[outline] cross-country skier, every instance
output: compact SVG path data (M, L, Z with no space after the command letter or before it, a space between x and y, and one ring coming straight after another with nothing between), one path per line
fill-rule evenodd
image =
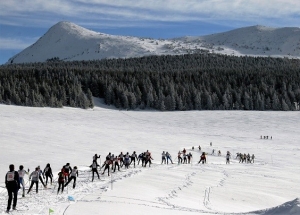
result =
M125 168L127 168L128 170L130 163L130 156L128 151L124 157L124 162Z
M111 165L111 173L113 171L114 167L113 165L115 157L113 153L110 158L111 163L110 161Z
M178 155L177 159L178 157L178 164L182 163L182 161L181 152L179 150Z
M99 166L96 161L95 159L92 164L91 163L90 168L92 168L91 172L92 170L92 183L94 179L94 173L96 173L98 177L98 179L100 179L99 174L97 168Z
M166 164L166 154L164 150L162 153L162 159L161 164L164 164L162 163Z
M77 166L74 166L70 174L71 178L70 176L68 182L64 185L65 187L73 180L74 180L73 185L73 189L75 188L76 184L76 177L78 177L78 171Z
M185 153L183 153L183 164L187 164L187 154Z
M5 178L5 183L8 194L7 212L8 214L11 207L12 200L13 198L13 210L16 210L17 200L18 191L20 187L20 183L19 176L18 172L14 170L14 165L12 164L9 165L9 170L6 175Z
M29 174L29 169L27 173L26 169L25 171L23 165L20 165L19 168L18 173L19 175L20 185L22 185L23 193L22 192L22 197L25 197L25 185L24 178L25 174Z
M110 151L109 153L106 157L106 161L110 161L112 156ZM101 167L101 168L105 167L106 163L105 161L102 166Z
M143 164L144 160L144 153L143 151L140 155L139 153L138 160L138 166L140 161L141 161L143 167L144 162Z
M69 174L72 170L71 165L70 167L70 163L65 163L67 164L63 166L64 171L63 169L63 171L65 176L65 180L69 179Z
M247 159L247 163L251 163L251 157L249 153L248 153L246 157Z
M226 164L230 164L230 158L231 156L229 152L227 152L226 157Z
M253 153L251 157L251 162L254 163L254 162L255 157Z
M199 160L198 164L202 162L202 164L206 163L206 157L205 152L202 152L202 155L200 157L200 162Z
M135 150L132 155L130 157L131 161L130 162L130 166L133 161L134 164L134 169L135 167L135 160L138 159L136 152Z
M57 193L58 195L61 188L61 193L63 193L64 189L65 174L64 170L65 172L65 170L64 166L58 174L58 188Z
M108 172L108 176L110 176L109 171L110 167L108 167L112 164L111 160L106 160L104 163L105 167L102 173L103 176L107 168Z
M222 151L218 150L218 156L221 156L221 152Z
M123 161L124 155L122 151L119 155L120 161L120 167L122 167L124 163L123 164L124 159Z
M116 167L118 167L118 171L120 171L119 158L120 160L120 158L116 156L113 162L114 162L114 171L113 169L114 173L116 171Z
M46 188L46 186L43 180L43 179L44 178L45 180L45 176L43 174L43 172L40 168L40 166L36 167L38 168L39 175L39 179L45 188ZM43 177L42 179L42 175Z
M48 179L49 177L50 179L50 183L52 186L52 177L53 179L52 169L49 163L48 163L44 169L43 174L44 175L46 176L46 182L45 183L47 187Z
M190 151L187 155L188 161L189 165L190 164L192 157L192 155Z
M171 157L171 155L167 152L166 151L166 156L167 164L168 164L169 159L172 164L173 164Z
M149 161L149 168L152 163L151 160L153 160L153 159L150 152L148 150L145 152L145 156L144 167L146 167L146 166Z
M31 189L35 183L36 185L36 193L38 193L38 188L39 174L40 174L38 166L37 168L36 166L35 171L32 172L29 177L29 180L31 180L31 183L28 191L27 194L31 191Z
M201 151L201 146L199 144L199 148L198 146L199 151Z

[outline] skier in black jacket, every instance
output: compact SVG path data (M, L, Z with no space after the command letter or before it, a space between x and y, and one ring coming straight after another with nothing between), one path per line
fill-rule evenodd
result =
M49 178L50 178L50 182L52 186L52 181L53 175L51 167L49 163L48 163L45 168L43 172L43 177L45 175L46 176L46 180L45 184L47 187L48 179Z
M20 183L19 176L18 172L14 170L14 165L12 164L10 165L9 166L9 170L6 175L5 178L5 182L6 188L8 192L8 197L7 212L8 214L11 207L12 200L13 198L13 210L16 210L17 200L18 191L20 188Z
M96 173L98 177L98 179L100 179L99 174L97 168L99 166L96 161L95 159L92 164L91 163L90 168L92 168L91 172L92 170L92 183L94 179L94 173Z

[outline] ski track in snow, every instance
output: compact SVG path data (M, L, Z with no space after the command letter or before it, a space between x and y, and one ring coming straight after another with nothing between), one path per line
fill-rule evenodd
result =
M76 186L75 190L72 188L73 184L73 181L65 188L63 193L57 194L57 180L54 180L52 185L48 188L43 188L39 182L39 192L37 195L35 192L35 185L30 193L26 195L27 190L29 185L27 180L26 183L25 198L21 198L22 192L21 188L19 191L18 196L17 210L9 212L12 214L46 214L50 207L55 211L59 211L63 210L58 208L66 207L64 211L66 211L69 204L68 196L72 196L77 201L86 201L83 197L93 194L96 190L98 194L100 190L105 193L111 184L110 176L109 178L106 171L104 175L101 174L102 168L99 172L100 180L98 179L96 173L92 183L92 172L88 170L79 171L79 177L77 177ZM122 170L113 173L113 178L112 182L116 182L120 180L128 178L142 171L141 169L137 168L132 168L127 171ZM0 195L0 199L1 203L0 206L3 210L0 212L4 213L7 205L7 199L8 197L5 189ZM60 206L66 204L68 206Z
M235 118L239 126L243 128L240 134L236 134L235 126L229 130L216 128L215 121L204 117L211 112L178 112L175 117L174 113L170 113L119 111L99 108L95 108L95 112L78 110L67 108L61 110L44 108L40 109L1 106L3 133L3 147L13 143L12 147L2 150L3 164L5 159L11 159L7 155L13 156L18 155L19 151L12 153L15 147L20 147L35 139L33 146L39 146L39 142L44 142L54 147L58 146L57 151L64 151L62 142L66 142L66 148L81 141L89 143L100 136L92 136L87 132L96 133L102 137L103 146L96 143L90 145L91 150L84 151L86 144L78 144L78 154L71 154L67 160L73 160L72 156L85 156L91 154L92 150L103 151L109 146L111 151L115 151L120 148L119 143L123 142L134 143L122 146L122 151L144 150L145 146L151 150L156 159L150 168L139 165L135 168L131 165L129 169L121 168L122 171L113 173L111 177L100 175L101 181L96 178L91 183L91 173L84 159L79 160L79 176L74 190L71 182L62 194L56 195L57 190L56 181L47 189L40 188L38 195L34 189L24 198L20 197L23 191L19 190L17 209L10 214L48 214L49 208L53 209L55 214L81 214L80 207L87 209L98 206L104 211L118 205L119 212L124 209L131 210L136 206L145 210L149 209L149 213L154 211L169 214L188 214L192 213L209 214L262 214L278 205L279 209L285 205L289 205L287 201L297 196L299 188L295 185L299 184L297 161L299 155L298 138L295 134L290 139L286 139L285 131L278 135L278 139L269 140L260 140L258 135L254 137L247 126L243 125L244 120L238 121L245 115L240 112L221 112ZM193 154L192 164L177 164L175 155L172 160L175 164L161 165L159 153L167 148L173 156L184 147ZM235 158L236 152L253 153L257 156L254 164L241 163ZM279 113L292 120L284 123L284 127L289 127L288 131L300 130L293 125L298 123L299 114L291 113ZM84 114L87 122L93 118L102 121L94 127L100 126L100 130L82 131L82 127L92 128L91 124L80 125L82 119L78 113ZM33 135L32 140L19 131L27 133L35 127L25 123L34 120L37 116L41 116L40 121L45 121L37 126L37 134ZM3 186L3 177L0 190L0 214L5 212L7 201L7 193ZM232 156L229 166L225 162L225 155L219 156L210 154L212 149L224 151L231 150ZM201 153L196 146L200 144L205 152L208 152L207 159L207 164L197 164ZM58 125L70 128L51 140L51 144L47 142L51 133L60 132L60 127L54 130ZM272 120L273 113L267 113L253 112L254 119L260 118ZM85 132L87 139L81 140L71 138L75 132ZM208 126L196 125L193 119L195 115L200 117ZM53 166L57 163L62 163L61 156L56 156ZM44 129L45 125L50 125L50 129L45 133L40 134ZM22 159L33 159L28 155L21 155ZM145 125L141 132L135 134L131 131L140 131L141 125ZM21 110L25 112L20 117L15 114ZM274 130L262 133L273 134L279 130ZM122 125L123 121L132 129L127 129ZM69 201L67 196L72 196L76 202ZM53 117L53 111L58 112L57 119ZM39 115L30 115L28 110L33 111ZM61 125L61 118L68 123ZM41 162L42 158L38 158L34 163ZM293 201L294 207L298 205L297 201ZM213 146L209 146L209 141L213 141ZM195 132L199 134L190 138ZM12 137L23 137L17 140ZM191 146L195 146L195 150L191 150ZM118 133L110 132L117 129ZM45 159L50 160L51 154ZM135 136L130 140L130 134ZM31 155L35 150L29 150ZM110 140L118 135L114 141ZM258 123L252 127L257 128ZM182 116L186 121L181 121ZM207 126L211 131L206 131ZM111 142L116 142L112 147ZM145 139L139 139L145 135ZM280 121L281 117L275 118ZM140 194L138 189L142 189Z
M185 177L183 181L168 192L165 197L157 197L158 202L152 201L145 203L145 201L136 199L134 203L130 203L126 202L126 204L137 204L149 207L166 208L172 210L207 213L210 214L224 214L224 213L212 210L210 206L210 199L213 188L219 186L223 186L228 175L225 170L223 172L223 176L216 185L208 186L205 190L203 204L208 210L208 211L179 206L170 202L171 199L177 198L179 193L184 191L193 185L193 179L197 177L199 173L205 173L206 170L201 168L201 165L181 164L165 165L161 165L153 163L149 169L148 165L146 168L138 165L134 168L130 167L129 169L121 168L121 171L117 171L114 173L109 173L113 176L107 176L107 172L103 175L101 174L103 170L101 168L99 172L100 180L98 179L96 173L92 183L92 174L91 170L81 170L87 168L79 166L79 177L77 177L76 188L72 189L73 181L65 188L63 193L57 194L57 178L53 180L53 183L47 188L43 188L39 182L39 193L35 194L35 185L29 194L27 194L25 198L21 198L22 192L20 188L18 195L17 211L11 211L10 214L46 214L50 208L57 212L65 213L72 202L68 201L68 197L71 196L78 202L117 202L115 201L103 200L101 197L101 193L106 192L110 189L111 183L116 183L121 180L130 180L130 177L134 177L135 175L145 171L152 171L158 168L172 171L175 168L183 168L188 169L189 173L185 175ZM0 197L2 213L4 213L7 202L7 194L5 190L4 192L0 193ZM85 197L95 194L99 195L96 200L86 200ZM28 182L27 180L25 194L28 188ZM115 198L120 200L122 197L116 197ZM218 165L214 165L215 168Z
M110 172L112 176L107 176L107 170L103 176L102 174L103 168L99 169L100 180L98 179L96 173L92 183L92 172L86 167L79 166L79 177L77 177L76 188L72 189L73 181L66 187L63 193L56 194L57 192L57 178L53 179L53 184L44 189L39 182L39 193L35 194L35 185L29 194L27 194L25 198L21 198L22 192L20 188L18 195L17 211L11 211L10 214L28 214L45 214L50 208L61 214L65 214L72 203L67 199L70 195L77 201L73 204L77 202L115 202L130 204L136 204L145 206L172 210L192 212L206 214L233 214L214 210L211 206L211 200L215 187L223 186L230 175L222 168L225 164L225 156L207 155L217 158L222 161L218 163L196 164L198 163L192 160L192 164L182 164L178 165L177 163L166 165L161 165L153 163L149 169L148 164L146 168L136 164L136 168L131 167L128 169L122 168L114 173ZM171 171L174 169L183 168L188 171L183 181L178 184L163 197L157 197L157 202L151 201L145 202L144 200L134 199L134 202L122 201L122 197L114 196L115 200L104 200L101 198L101 194L108 191L112 185L112 183L116 183L121 180L130 180L130 178L142 172L149 171L153 171L158 168L167 171ZM193 186L193 179L198 177L207 171L211 171L212 168L215 171L220 171L222 175L215 184L206 187L202 194L203 200L203 205L207 210L196 209L173 204L170 200L178 198L180 193ZM0 194L0 208L2 209L1 213L5 213L5 210L7 202L7 193L5 189ZM85 197L95 194L99 196L94 200L86 200ZM237 160L231 158L231 163L239 164ZM256 161L253 165L267 165ZM26 186L25 194L27 191L30 183L26 181ZM244 170L242 174L249 174L249 170ZM197 151L192 151L195 154L201 153ZM264 177L272 177L267 175L261 175ZM248 213L237 213L240 214L250 214Z

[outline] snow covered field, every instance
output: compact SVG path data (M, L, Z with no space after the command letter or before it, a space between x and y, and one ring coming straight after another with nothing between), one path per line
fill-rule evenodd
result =
M0 161L0 213L5 213L7 201L7 192L3 188L5 175L10 164L21 165L32 170L39 165L43 168L50 162L56 179L59 170L68 162L79 167L79 176L77 186L73 191L71 184L63 194L56 195L55 183L48 189L40 189L39 195L32 192L23 199L19 191L18 208L13 214L49 214L49 209L53 210L52 215L57 214L73 215L88 214L166 214L174 215L201 214L300 214L300 169L299 165L300 149L300 130L299 126L300 112L211 111L161 112L153 111L121 111L102 105L100 101L93 110L66 108L59 109L23 107L0 105L0 138L1 144ZM132 166L126 171L123 167L121 172L112 173L112 178L101 174L101 180L96 179L92 183L88 166L92 163L92 156L96 153L101 154L101 162L109 152L116 154L130 152L135 150L138 154L147 150L151 151L154 159L151 167ZM193 153L192 164L172 165L161 165L161 151L169 151L174 161L179 150L185 148ZM235 158L237 152L256 154L255 164L241 164ZM197 148L199 144L207 154L207 164L198 164L200 153ZM225 165L225 151L230 151L232 155L231 164ZM211 155L212 149L221 150L223 156ZM272 140L259 139L262 136L272 136ZM68 201L71 196L76 201ZM195 151L190 149L195 145Z

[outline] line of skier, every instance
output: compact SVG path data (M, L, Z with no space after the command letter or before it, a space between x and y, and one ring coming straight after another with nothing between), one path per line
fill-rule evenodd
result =
M148 163L149 167L150 167L152 163L151 160L153 160L151 154L148 149L146 152L142 152L138 156L135 150L131 155L128 151L125 155L122 151L119 155L115 155L110 152L109 152L104 161L100 169L104 168L101 174L104 175L107 169L108 175L109 176L110 176L110 172L115 172L116 170L120 171L120 168L124 167L127 170L132 163L135 169L135 166L137 161L137 165L142 164L142 167L146 167ZM94 179L94 175L96 174L98 178L99 180L100 178L98 171L98 167L100 167L100 166L97 161L97 159L101 157L96 154L93 157L93 161L91 165L89 166L92 170L92 182Z
M14 166L12 163L9 167L9 171L5 177L6 188L7 188L9 199L8 197L7 213L11 208L12 198L13 200L13 209L16 209L18 191L22 186L22 197L25 197L25 188L24 175L29 175L30 186L27 193L28 195L35 184L36 192L38 194L39 180L46 189L49 181L52 186L53 180L53 176L52 169L49 163L48 163L42 172L40 166L37 166L31 174L29 168L26 172L23 165L20 165L18 171L14 171ZM153 158L151 154L148 150L137 155L135 151L130 155L128 151L125 155L122 151L119 155L115 155L109 152L101 167L97 161L100 157L100 155L95 154L91 165L90 165L92 176L92 181L94 181L94 174L97 174L98 179L101 179L98 170L100 166L100 171L103 169L101 174L104 175L107 169L108 176L110 176L110 172L120 171L123 166L127 170L131 164L135 167L141 163L142 167L151 166ZM73 181L73 190L76 186L76 179L78 176L78 169L75 165L73 169L68 162L62 168L58 174L57 181L58 188L57 189L57 194L61 191L62 194L65 187ZM191 164L193 155L184 148L183 150L178 152L177 159L178 164ZM236 159L239 159L239 163L254 163L254 155L238 153ZM161 164L173 164L172 158L169 152L162 151ZM200 152L201 152L199 163L206 164L206 153L201 151L200 145L198 146ZM226 164L230 164L231 153L228 150L226 156ZM221 150L218 151L218 156L221 156ZM212 155L214 155L214 151L213 149Z
M245 163L243 162L248 163L254 163L255 155L253 154L250 156L249 152L248 154L244 153L245 154L241 153L237 152L239 153L236 153L236 159L239 159L239 163Z

